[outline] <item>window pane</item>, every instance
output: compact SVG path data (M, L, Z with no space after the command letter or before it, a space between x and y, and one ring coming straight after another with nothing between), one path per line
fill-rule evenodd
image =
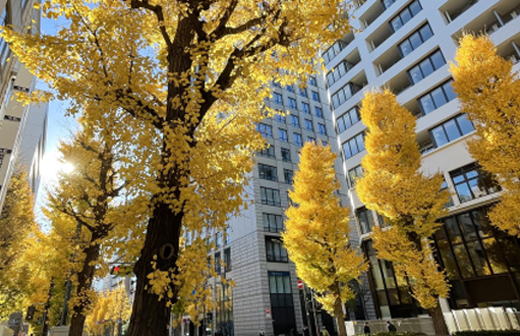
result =
M432 35L433 37L433 32L432 32L430 27L427 23L423 28L420 29L420 33L423 41L424 41L428 40Z
M349 142L345 142L342 146L345 158L350 158L352 155L350 149Z
M402 27L403 25L401 21L401 19L398 15L398 17L394 18L390 23L393 30L396 31Z
M285 276L283 277L284 283L284 293L286 294L290 294L291 292L290 278L289 276Z
M357 154L359 152L359 148L356 142L356 140L355 138L348 141L350 145L351 153L353 155Z
M277 293L276 278L276 276L270 275L269 277L270 289L270 293Z
M462 277L465 278L473 277L475 275L474 274L469 257L465 248L464 249L464 245L460 244L461 245L457 245L453 246L456 257L460 268L462 273Z
M473 198L468 185L466 183L462 183L460 184L455 186L455 187L461 203L463 203L472 200Z
M486 261L484 251L478 241L474 242L468 242L467 244L474 267L478 276L490 275L492 274Z
M434 128L431 132L431 133L434 139L436 146L441 146L449 142L445 134L444 130L442 126L438 126L440 127Z
M343 132L346 128L345 126L344 119L345 118L342 117L338 118L337 123L338 131L339 133Z
M422 71L424 77L426 77L435 71L429 59L425 59L427 60L422 61L419 65Z
M353 108L349 113L351 118L352 124L354 124L358 122L359 120L359 116L357 108Z
M446 63L442 54L441 51L437 51L437 52L430 56L430 60L431 59L435 69L439 69L441 67Z
M467 115L465 114L456 118L458 124L461 130L463 135L472 132L474 129L473 124L467 119Z
M409 54L413 51L412 47L409 41L408 40L404 40L399 46L399 48L403 57L408 55Z
M438 88L431 92L431 95L435 104L436 108L438 108L446 103L447 101L442 89L443 88Z
M449 141L452 141L460 137L461 135L459 130L456 124L455 120L452 119L445 123L444 122L444 127L446 131Z
M424 114L427 114L435 110L435 106L432 99L430 95L429 94L419 99L419 101L422 108Z
M423 76L419 66L416 66L408 71L410 77L414 85L415 84L419 82L419 81L423 79Z
M421 10L422 9L418 1L415 1L409 5L409 8L413 16L417 15Z
M445 225L446 230L447 228L448 234L450 239L453 244L461 243L462 241L461 234L457 223L454 217L449 217L444 221Z
M419 34L420 33L415 33L411 35L409 39L412 47L414 50L420 46L423 43Z
M456 98L457 96L455 92L454 92L450 80L450 82L447 83L443 85L444 90L448 99L448 101L450 101Z
M405 9L400 15L403 24L407 23L412 17L412 16L408 9Z
M358 134L360 135L356 136L357 143L358 149L359 151L363 151L365 149L364 142L364 138L363 134Z

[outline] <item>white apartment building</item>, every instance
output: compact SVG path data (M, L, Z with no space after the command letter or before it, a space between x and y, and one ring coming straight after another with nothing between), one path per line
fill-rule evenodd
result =
M15 91L29 92L34 88L35 82L34 76L30 74L20 62L13 57L8 45L4 39L0 39L0 212L2 207L10 178L17 160L26 167L29 173L29 179L33 193L37 193L40 180L40 169L44 151L48 109L48 104L43 104L39 106L24 106L14 98ZM33 8L37 0L0 0L0 21L2 25L12 24L26 30L30 29L35 31L39 29L41 13Z
M352 23L359 31L350 33L323 54L327 71L326 78L334 122L343 159L342 169L349 183L348 198L355 214L364 254L370 262L369 280L376 316L366 316L367 319L413 317L424 313L407 292L408 285L395 277L391 263L377 259L370 238L371 228L379 223L379 215L366 209L356 194L355 179L363 174L360 164L365 153L364 144L365 125L360 121L359 106L366 90L388 88L396 94L399 102L417 116L417 138L423 154L422 169L427 174L442 172L445 180L444 187L452 193L448 217L440 219L445 225L433 236L437 260L448 276L451 286L450 298L440 303L444 310L478 307L504 306L520 308L520 244L517 238L510 236L489 225L486 215L487 207L495 202L500 188L491 178L480 170L478 165L468 152L464 143L474 135L473 126L466 118L450 85L451 78L448 62L454 59L459 38L463 32L487 32L498 48L498 53L516 63L514 70L520 70L520 0L368 0L355 2Z

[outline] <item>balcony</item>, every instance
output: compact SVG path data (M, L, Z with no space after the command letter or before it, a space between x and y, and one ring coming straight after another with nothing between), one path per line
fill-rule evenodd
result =
M369 8L359 17L359 21L361 25L362 28L365 29L369 27L381 14L385 12L386 9L381 1L377 1Z
M385 82L385 87L389 88L396 96L403 92L412 86L412 84L406 71L404 71L399 74L390 80L386 83Z
M362 72L357 75L349 82L341 88L335 92L332 96L332 100L333 108L336 109L338 108L351 98L355 94L368 84L365 72Z
M338 81L348 73L350 69L351 69L361 61L360 54L357 48L352 51L348 56L335 67L330 71L328 72L326 77L328 86L330 87Z
M384 24L372 34L373 38L369 40L368 38L367 40L369 47L369 51L371 52L378 48L379 46L391 36L392 36L394 32L392 30L389 25L385 24Z
M519 35L516 39L504 44L500 45L497 49L497 53L504 58L511 61L514 65L520 62L520 37Z
M471 0L463 1L457 0L448 1L444 6L439 9L444 15L448 23L450 23L470 8L479 1L477 0Z
M381 75L398 62L402 59L402 57L397 47L395 46L394 46L387 51L377 59L374 63L376 67L376 73L379 77Z
M345 49L354 39L354 33L355 32L351 31L349 33L345 35L342 39L339 40L323 53L322 56L325 65L329 64L335 57L341 53L341 51Z

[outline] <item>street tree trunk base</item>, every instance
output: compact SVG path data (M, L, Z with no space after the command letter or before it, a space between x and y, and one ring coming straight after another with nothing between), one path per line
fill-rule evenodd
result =
M440 306L440 304L438 304L436 308L429 309L429 313L432 319L436 335L441 335L443 336L450 335L448 328L446 324L442 310Z

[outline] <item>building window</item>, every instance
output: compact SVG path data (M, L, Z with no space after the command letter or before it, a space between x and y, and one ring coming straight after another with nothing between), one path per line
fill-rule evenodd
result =
M315 113L317 117L322 118L323 118L323 113L321 107L317 107L316 105L315 109Z
M257 126L257 131L261 133L264 137L272 138L273 137L272 132L272 126L267 124L259 123Z
M280 111L276 113L275 117L276 121L281 122L279 123L284 123L284 124L286 123L285 114L281 114L284 113Z
M362 234L372 232L374 224L374 220L373 218L372 211L367 209L364 207L357 210L356 211L356 215L361 231Z
M272 81L273 86L277 88L281 88L281 85L279 81Z
M280 206L281 206L279 190L264 187L260 187L261 195L261 203L265 205Z
M259 163L258 165L259 171L259 178L269 180L273 181L277 181L277 168L275 167Z
M428 76L441 67L446 64L446 62L440 50L438 50L427 57L418 64L412 68L407 71L410 79L413 84L416 84L423 79Z
M443 182L440 189L442 191L449 191L448 185L446 181L443 181ZM454 205L453 200L450 194L449 200L445 205L445 207L450 207Z
M231 229L228 225L226 228L225 243L227 245L229 245L231 241Z
M314 137L308 136L306 140L306 142L315 142L316 139Z
M291 113L291 124L295 127L300 127L299 118L297 115L292 115Z
M398 45L398 48L403 58L416 49L431 37L434 35L428 23L424 25L412 34L406 39Z
M344 142L342 146L345 159L347 159L351 157L364 150L365 149L364 144L364 132L360 133L354 137Z
M306 88L299 88L299 94L303 97L307 98L307 92Z
M275 158L275 150L273 145L269 145L269 146L258 152L260 156L271 158Z
M322 145L323 146L325 147L328 146L328 142L324 140L321 141Z
M281 153L282 161L285 162L291 162L291 154L290 149L285 148L281 148Z
M500 191L501 187L497 183L490 174L482 170L475 162L471 164L451 172L450 173L452 179L460 201L462 203Z
M326 126L324 124L318 123L318 130L319 134L323 135L327 135L326 128Z
M352 64L346 61L342 61L332 70L327 73L326 77L328 86L331 87L331 86L345 75L346 75L348 71L352 68Z
M279 233L279 232L283 231L283 220L281 215L277 215L273 214L263 213L263 218L264 230L270 232L275 232Z
M347 46L346 45L343 41L339 41L333 44L328 50L323 53L322 58L323 56L324 64L326 65Z
M315 77L313 76L309 76L309 83L314 86L317 86L317 81Z
M279 129L279 140L283 142L288 142L288 135L287 130L283 129Z
M5 40L4 38L0 38L0 67L4 66L10 50L8 44ZM5 6L2 13L0 17L0 23L2 26L6 26L9 24L9 20L8 15L10 2L6 2Z
M293 133L294 143L299 146L303 146L303 142L301 134L297 133Z
M234 336L233 315L233 308L232 287L229 283L225 284L217 283L215 286L215 310L216 314L214 324L209 321L205 322L209 329L213 324L215 329L215 330L219 330L222 335Z
M430 130L430 132L434 141L434 146L437 147L441 146L457 139L470 132L474 131L473 124L467 119L467 115L464 114L449 120L438 126Z
M286 88L286 90L292 93L294 93L294 90L292 85L287 85Z
M336 123L338 131L338 133L341 133L355 124L361 120L359 112L359 108L356 106L338 118L337 119Z
M297 107L296 100L293 98L288 98L288 106L293 109L297 109Z
M333 107L336 108L343 104L343 103L349 99L362 88L354 84L349 82L343 87L335 93L332 95L332 99Z
M385 9L385 10L389 8L393 3L396 3L394 2L398 0L382 0L382 3Z
M456 98L457 96L453 90L451 83L452 83L452 80L449 80L434 89L423 96L419 98L419 105L422 111L423 115L428 114L452 100Z
M284 179L285 183L290 184L294 183L293 182L293 170L288 169L284 169Z
M321 102L320 101L319 93L315 91L311 91L312 95L312 99L317 102Z
M273 93L273 100L274 102L279 104L283 104L282 95L278 93L274 92Z
M225 250L224 248L224 257L225 271L227 272L231 271L231 250L230 248L226 248Z
M215 259L215 271L217 274L221 274L221 254L220 252L216 252L214 257Z
M359 165L349 170L348 172L349 182L352 189L355 185L356 180L362 177L363 175L363 169L361 165Z
M401 28L403 26L410 20L419 13L422 9L422 8L418 0L416 0L406 7L395 17L391 20L390 21L390 25L393 31L395 32Z
M310 107L308 103L302 102L302 109L304 113L309 114L310 114Z
M308 131L313 131L313 125L311 120L305 119L305 129L310 130Z
M270 237L266 237L266 251L267 261L274 262L288 262L287 250L284 247L280 239L281 238Z
M218 248L222 246L222 234L221 232L217 232L215 235L215 244L216 248Z

